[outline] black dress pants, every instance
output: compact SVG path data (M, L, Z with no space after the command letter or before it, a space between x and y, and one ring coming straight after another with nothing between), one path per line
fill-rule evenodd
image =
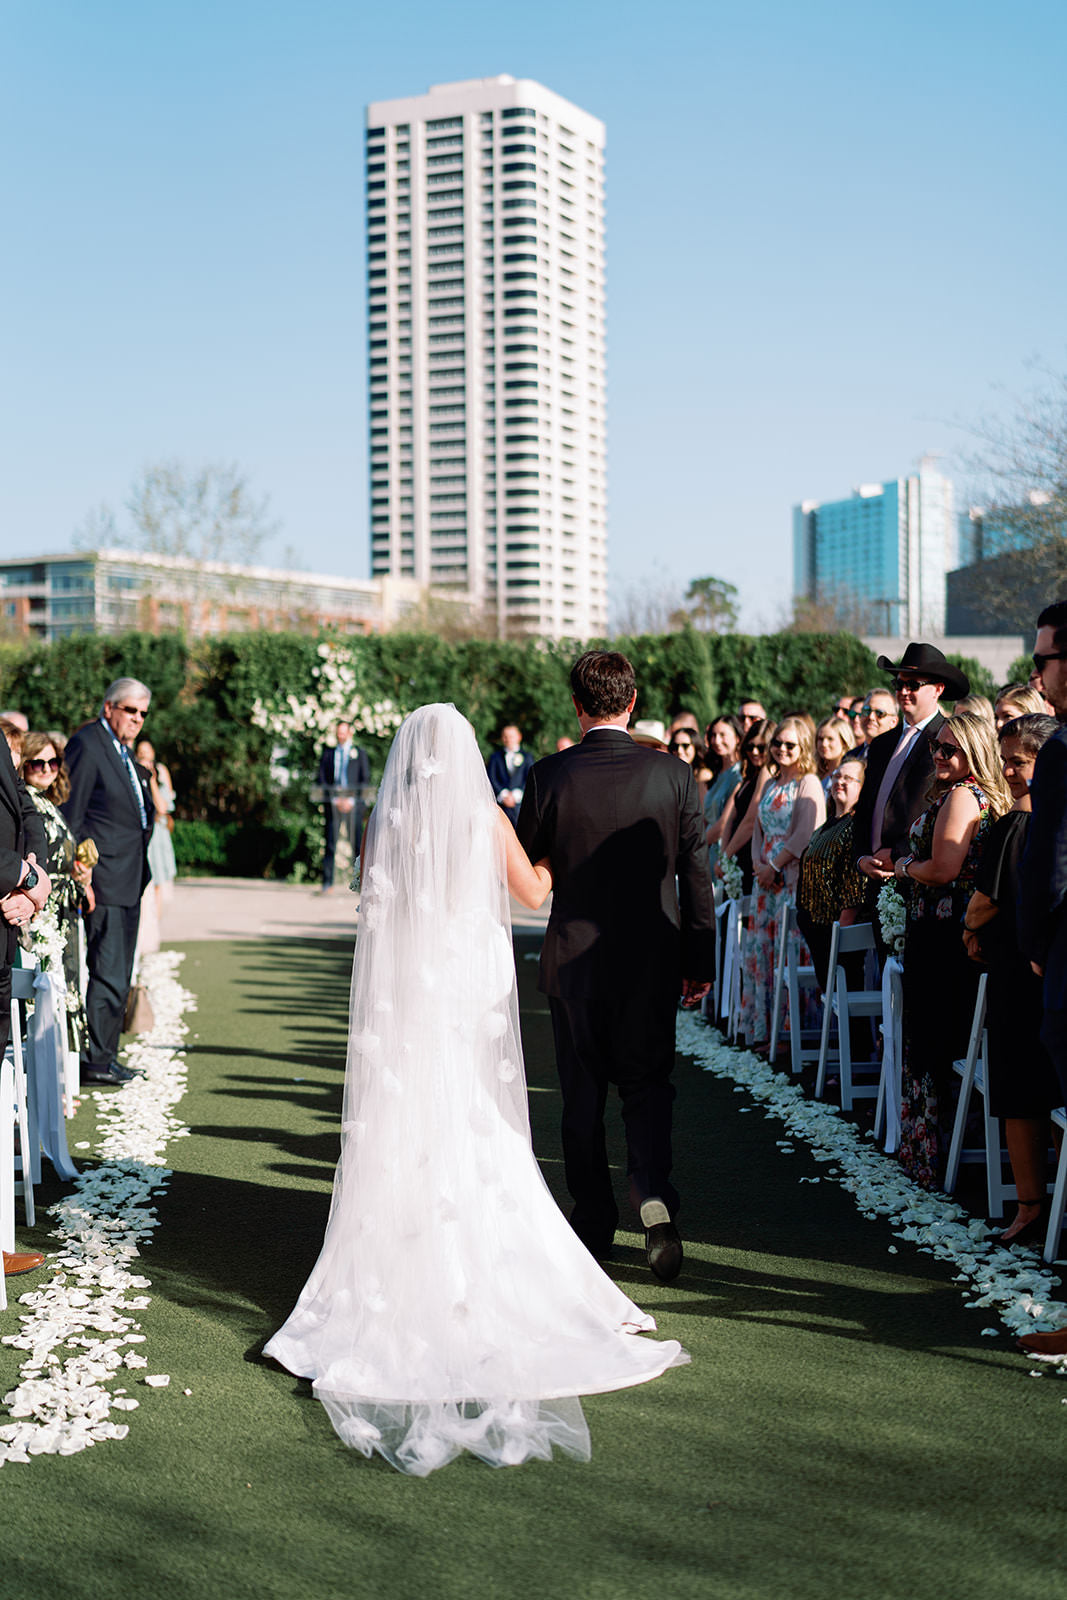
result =
M619 1094L627 1146L631 1198L636 1208L650 1196L662 1199L674 1217L680 1197L671 1182L673 1083L677 996L668 990L665 995L650 997L645 991L599 1003L549 996L563 1102L562 1137L566 1182L574 1203L571 1220L577 1234L596 1251L610 1246L619 1218L606 1151L604 1116L609 1085L614 1085Z
M85 1064L105 1068L116 1059L133 968L139 924L140 903L131 907L99 906L85 917L89 977L86 1002L88 1041Z

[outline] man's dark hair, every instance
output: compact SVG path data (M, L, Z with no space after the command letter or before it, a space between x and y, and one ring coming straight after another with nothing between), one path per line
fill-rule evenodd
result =
M1060 600L1045 607L1037 619L1037 628L1050 627L1054 630L1054 637L1053 641L1057 649L1063 648L1067 643L1067 600Z
M574 699L587 715L595 717L614 717L624 713L636 693L636 680L633 665L622 653L610 651L588 651L575 662L571 670L570 683Z

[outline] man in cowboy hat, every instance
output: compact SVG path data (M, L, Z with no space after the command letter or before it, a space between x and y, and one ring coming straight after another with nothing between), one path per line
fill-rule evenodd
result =
M894 861L907 852L909 827L924 808L926 792L934 771L930 743L944 721L938 704L945 693L953 702L969 693L969 680L931 644L911 642L897 664L880 655L877 667L893 676L901 718L900 725L874 738L868 749L866 777L852 824L858 869L872 880L872 893L880 883L892 877Z

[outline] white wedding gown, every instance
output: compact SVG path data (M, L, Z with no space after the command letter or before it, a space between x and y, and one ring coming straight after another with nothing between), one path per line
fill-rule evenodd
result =
M551 1455L554 1446L588 1460L589 1436L578 1396L639 1384L688 1359L677 1342L641 1338L656 1327L601 1270L569 1226L544 1183L531 1148L501 847L494 800L470 725L450 706L427 706L406 718L390 753L369 835L355 960L341 1153L323 1249L293 1313L265 1350L289 1370L311 1380L341 1439L369 1456L375 1450L402 1471L423 1476L466 1450L497 1467Z

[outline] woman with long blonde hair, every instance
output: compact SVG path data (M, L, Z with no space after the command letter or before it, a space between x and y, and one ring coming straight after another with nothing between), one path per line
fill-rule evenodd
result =
M904 963L904 1022L906 1047L902 1086L900 1161L916 1180L931 1190L942 1183L952 1119L952 1064L966 1049L978 983L978 970L969 960L962 941L965 911L974 889L979 860L989 828L1013 803L1001 768L995 733L984 717L967 711L944 719L930 740L935 772L928 794L930 804L910 828L910 852L894 864L907 905Z

